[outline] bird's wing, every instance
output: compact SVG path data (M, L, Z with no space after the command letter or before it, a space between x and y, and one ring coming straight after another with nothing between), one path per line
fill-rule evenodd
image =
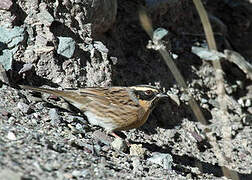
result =
M92 101L102 101L102 103L107 104L109 104L109 99L104 96L104 89L106 92L106 88L87 88L72 90L63 90L65 91L60 90L43 88L39 88L35 87L20 85L21 88L26 89L37 92L46 93L54 95L62 98L66 100L81 110L89 103Z

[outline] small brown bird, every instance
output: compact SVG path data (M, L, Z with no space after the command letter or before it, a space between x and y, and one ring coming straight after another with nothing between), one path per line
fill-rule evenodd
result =
M158 100L163 97L167 97L167 95L163 94L159 89L153 86L146 85L142 85L129 87L110 87L106 88L102 87L86 88L74 90L66 90L64 91L47 89L43 88L38 88L27 86L21 86L21 88L30 90L38 92L48 93L53 95L58 96L64 99L79 109L87 116L88 120L91 124L99 126L104 128L107 132L111 132L121 130L127 130L140 127L146 122L151 112L155 106Z

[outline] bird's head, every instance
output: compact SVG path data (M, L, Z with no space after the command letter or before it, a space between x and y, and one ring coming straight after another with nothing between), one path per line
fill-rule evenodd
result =
M136 86L133 86L129 88L132 89L134 94L136 97L139 103L144 109L149 110L153 110L155 106L160 98L168 97L167 95L163 93L160 89L154 86L146 85L140 85Z

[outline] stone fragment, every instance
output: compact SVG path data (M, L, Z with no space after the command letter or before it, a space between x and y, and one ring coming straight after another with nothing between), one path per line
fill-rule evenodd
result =
M13 4L12 0L1 0L0 3L0 9L7 10L11 9L10 8Z
M25 103L21 102L17 102L19 103L17 104L18 110L19 108L21 112L22 111L25 115L26 114L31 112L31 110L30 106Z
M61 119L61 118L58 113L56 109L54 108L49 110L49 115L51 120L51 124L54 126L56 126L60 123Z
M13 132L9 131L7 135L7 138L10 140L15 141L17 139L15 134Z
M16 52L18 50L18 46L24 39L24 35L25 33L24 28L15 26L15 27L11 29L3 27L0 27L0 65L1 63L6 71L7 71L11 69L12 68L12 64L13 56Z
M153 163L158 164L163 167L163 168L168 170L172 170L172 167L173 159L171 155L167 153L154 153L152 157L147 159L149 161Z
M133 156L140 156L138 157L144 156L145 152L145 150L146 149L142 148L142 144L132 144L130 147L130 155Z
M72 38L68 37L58 37L59 41L58 50L57 48L57 53L67 58L71 58L73 56L75 49L75 42Z
M125 141L121 138L120 139L119 137L115 139L111 144L111 146L115 149L119 151L125 152L127 149L127 145Z

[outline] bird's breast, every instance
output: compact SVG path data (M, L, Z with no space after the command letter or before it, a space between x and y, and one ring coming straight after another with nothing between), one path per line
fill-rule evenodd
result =
M118 128L118 125L115 123L114 123L113 119L112 119L108 117L102 116L104 117L99 116L96 114L90 111L85 111L84 113L87 117L90 124L95 125L102 127L108 131L113 131L113 130Z

